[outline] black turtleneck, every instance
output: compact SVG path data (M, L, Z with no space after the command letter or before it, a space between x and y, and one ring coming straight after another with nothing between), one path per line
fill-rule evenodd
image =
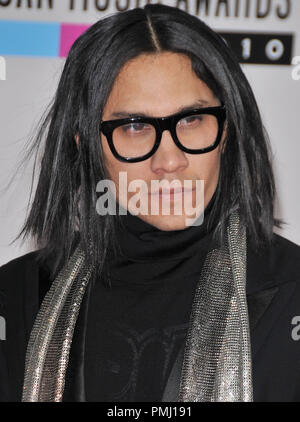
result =
M186 336L191 308L195 290L206 254L211 246L211 230L207 226L208 217L214 201L214 196L206 207L202 225L189 227L182 230L163 231L129 213L123 216L124 226L118 228L117 233L118 242L123 254L117 257L110 255L111 288L101 281L96 282L91 292L89 305L85 355L86 401L112 401L116 402L153 401L161 401L164 389L171 369L180 347Z

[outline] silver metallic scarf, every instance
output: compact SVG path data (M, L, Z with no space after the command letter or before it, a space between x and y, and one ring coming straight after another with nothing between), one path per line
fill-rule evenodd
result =
M195 293L185 347L178 401L192 402L217 401L253 401L251 350L246 292L246 229L240 225L238 212L234 211L230 216L227 228L227 239L225 244L208 252ZM31 333L26 353L25 372L22 401L58 402L62 400L72 338L82 299L92 271L85 263L84 252L78 247L63 269L59 273L45 297L37 316Z

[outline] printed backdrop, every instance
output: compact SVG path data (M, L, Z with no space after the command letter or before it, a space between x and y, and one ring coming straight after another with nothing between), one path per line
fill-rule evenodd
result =
M12 178L23 155L24 147L34 132L37 124L54 93L69 49L76 38L92 24L103 17L116 12L142 6L151 1L132 0L0 0L0 105L1 109L0 168L0 219L0 265L34 248L30 242L17 241L12 243L25 218L31 186L32 161ZM300 213L299 184L300 138L299 134L300 106L300 0L168 0L159 2L180 8L200 18L222 35L231 48L235 51L255 93L265 125L270 137L279 198L276 204L276 215L284 219L286 224L279 233L300 245Z

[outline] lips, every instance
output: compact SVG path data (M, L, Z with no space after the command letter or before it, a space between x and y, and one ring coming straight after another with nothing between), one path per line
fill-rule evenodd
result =
M181 188L177 188L165 189L162 188L157 191L153 192L151 192L151 195L171 195L184 193L188 193L193 191L194 189Z

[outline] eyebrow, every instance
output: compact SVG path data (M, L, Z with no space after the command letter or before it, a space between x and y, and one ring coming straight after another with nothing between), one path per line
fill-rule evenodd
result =
M115 111L117 112L112 113L111 117L121 118L134 117L140 117L138 116L145 117L155 117L150 115L139 111L140 112L137 112ZM195 102L187 106L180 107L178 110L171 114L176 114L176 113L188 111L192 109L205 106L209 106L210 102L206 100L202 99L200 99Z

